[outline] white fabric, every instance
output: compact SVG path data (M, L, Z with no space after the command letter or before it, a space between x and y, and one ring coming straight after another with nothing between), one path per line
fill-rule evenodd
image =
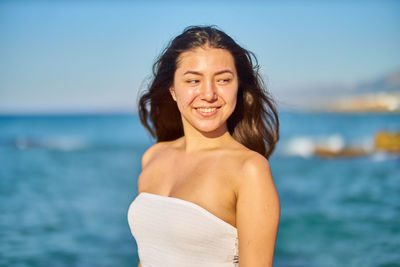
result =
M141 192L131 204L128 211L128 220L131 231L136 240L138 247L138 252L142 267L214 267L231 267L238 266L238 248L237 229L200 206L191 202L182 199Z

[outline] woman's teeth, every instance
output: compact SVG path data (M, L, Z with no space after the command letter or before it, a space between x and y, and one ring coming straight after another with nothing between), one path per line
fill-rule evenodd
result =
M215 108L198 108L198 109L200 112L209 113L213 112L217 109Z

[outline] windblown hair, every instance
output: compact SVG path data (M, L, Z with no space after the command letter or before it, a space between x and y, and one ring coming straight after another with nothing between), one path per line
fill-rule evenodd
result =
M185 29L182 33L172 40L153 66L153 78L147 91L143 93L139 100L138 108L140 120L144 126L158 142L174 140L184 135L181 116L176 103L171 96L169 89L173 84L175 72L177 68L178 58L181 53L199 47L206 47L224 49L230 52L234 59L239 82L236 108L227 121L228 129L233 138L248 148L261 154L268 159L272 153L279 138L279 121L275 103L270 94L266 91L262 79L259 74L259 67L255 55L240 46L228 35L212 26L192 26Z

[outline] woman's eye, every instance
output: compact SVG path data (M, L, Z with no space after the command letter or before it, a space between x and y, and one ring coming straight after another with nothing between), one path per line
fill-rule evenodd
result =
M219 79L218 82L221 83L227 83L232 79L228 78L225 78L227 79Z
M187 80L186 82L190 84L195 84L199 82L199 80Z

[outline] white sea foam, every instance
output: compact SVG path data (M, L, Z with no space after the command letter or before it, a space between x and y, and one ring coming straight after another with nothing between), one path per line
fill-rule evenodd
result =
M313 155L315 149L315 145L313 141L309 138L307 137L298 136L289 140L286 145L284 151L285 154L290 156L294 156L309 157Z
M327 137L324 137L319 141L317 143L318 146L323 147L336 152L339 151L345 147L345 142L342 136L338 134L334 134Z
M15 145L18 149L22 150L34 148L42 148L52 150L67 151L71 151L83 149L88 147L88 142L84 138L72 136L54 136L41 138L39 139L30 137L22 136L18 136L15 141Z
M317 136L313 137L307 136L295 136L291 138L285 143L284 142L283 147L282 154L288 156L294 156L307 158L313 156L315 152L316 148L322 148L330 150L334 152L338 152L346 147L357 148L364 150L368 154L370 154L370 159L374 162L379 162L389 160L396 159L400 156L382 151L376 151L374 145L374 140L370 137L361 137L353 143L347 144L344 138L339 134L333 134L326 136Z
M393 154L381 151L380 151L371 155L370 159L374 162L380 162L394 160L398 160L400 157L398 154Z
M45 148L54 150L67 151L71 151L83 149L87 147L88 145L87 141L85 139L76 137L68 136L59 136L55 137L45 138L42 143Z
M333 151L339 151L345 147L345 142L343 137L339 134L332 134L334 135L324 136L311 137L303 136L297 136L293 137L289 140L285 146L284 150L284 154L291 156L298 156L307 158L313 156L316 148L319 147L323 147Z

